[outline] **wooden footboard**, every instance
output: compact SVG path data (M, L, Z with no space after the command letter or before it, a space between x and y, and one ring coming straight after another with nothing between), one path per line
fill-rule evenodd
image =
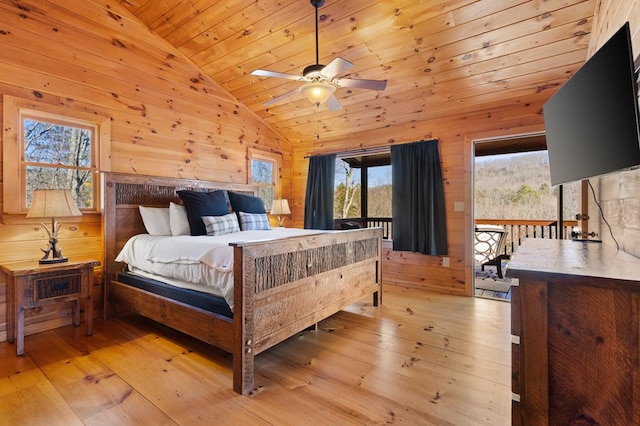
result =
M124 267L113 260L128 238L136 234L145 232L138 210L138 205L155 206L167 206L170 201L179 202L174 192L178 189L197 189L202 190L227 189L249 193L257 192L254 186L106 173L104 226L105 244L105 315L112 311L112 304L120 305L232 353L233 357L233 389L245 395L254 391L254 357L261 352L372 293L376 305L381 297L381 229L364 229L340 231L288 238L284 240L234 244L234 314L233 321L186 304L120 283L116 279L116 272Z
M235 276L234 299L234 318L241 317L242 321L235 322L235 347L233 352L234 390L244 394L251 392L254 387L253 357L263 351L368 295L373 294L375 305L381 292L381 229L362 229L290 238L275 244L267 242L235 244L234 270Z

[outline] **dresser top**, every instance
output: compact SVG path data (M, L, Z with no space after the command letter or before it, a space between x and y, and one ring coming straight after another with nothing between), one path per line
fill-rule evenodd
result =
M507 276L519 278L531 272L538 273L569 275L633 281L640 283L640 259L603 243L566 240L538 239L527 239L513 254L508 265Z

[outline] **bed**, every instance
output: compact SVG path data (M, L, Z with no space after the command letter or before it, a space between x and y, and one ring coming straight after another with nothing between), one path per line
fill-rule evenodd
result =
M374 306L381 302L381 252L382 230L378 228L337 231L319 231L310 235L295 236L277 240L241 241L230 243L233 250L233 313L229 315L213 312L185 299L180 300L160 290L163 285L152 280L147 287L136 287L127 282L126 265L116 261L116 257L132 236L146 233L139 210L139 206L160 207L179 202L176 190L203 191L224 190L253 195L257 194L257 188L249 185L110 173L104 174L104 236L105 252L104 285L105 317L109 318L124 308L164 324L231 353L233 360L233 390L246 396L254 391L254 356L367 296L371 296Z

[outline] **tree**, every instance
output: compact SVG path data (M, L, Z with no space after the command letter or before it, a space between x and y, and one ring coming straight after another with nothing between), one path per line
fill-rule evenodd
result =
M374 218L388 218L392 217L392 172L390 164L385 166L377 166L369 168L369 180L367 192L367 200L368 204L367 209L367 216Z
M25 160L27 164L27 193L32 194L33 189L71 189L77 204L81 208L89 208L93 206L91 143L91 133L90 129L69 126L36 120L23 119L24 131ZM30 202L30 195L28 195L28 205Z
M258 195L264 202L267 209L271 208L272 202L275 196L274 176L275 170L275 166L274 161L257 159L252 159L251 163L252 183L257 184L258 186Z
M384 185L382 186L374 186L368 188L368 216L374 218L388 218L392 217L392 189L391 185Z
M336 162L336 182L340 182L337 186L334 195L334 217L340 218L357 217L361 216L360 197L361 184L354 178L359 177L359 173L354 176L355 169L351 168L350 165L339 158Z

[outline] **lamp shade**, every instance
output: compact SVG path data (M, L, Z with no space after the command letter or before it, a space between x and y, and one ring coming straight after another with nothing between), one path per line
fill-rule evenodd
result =
M300 91L306 96L309 101L317 105L319 105L323 103L335 92L336 88L334 85L326 83L320 82L312 82L301 86Z
M272 203L271 214L274 215L284 215L291 214L291 213L287 199L274 199Z
M34 191L31 206L26 218L48 218L73 217L82 215L74 201L71 190L67 189L39 189Z

